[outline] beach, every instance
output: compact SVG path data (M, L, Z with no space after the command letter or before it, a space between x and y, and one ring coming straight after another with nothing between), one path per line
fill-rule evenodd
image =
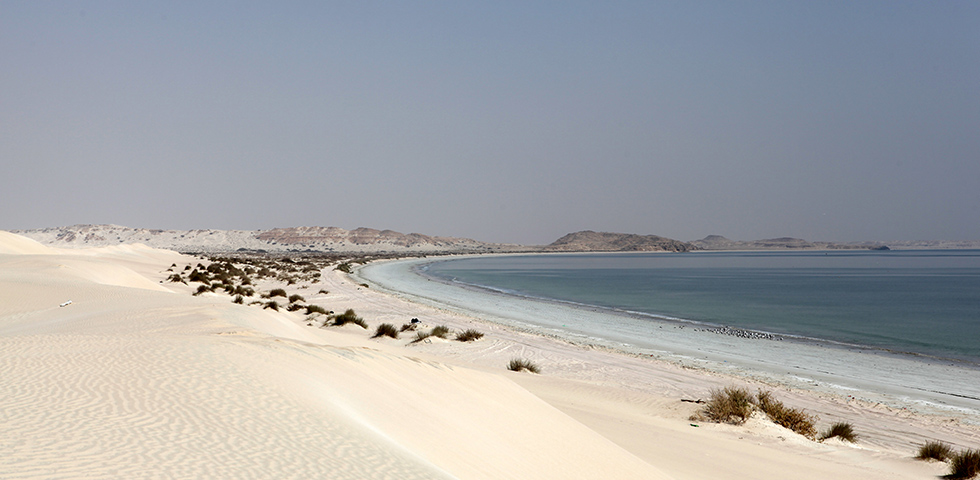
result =
M907 409L868 398L851 398L832 389L806 388L704 367L694 354L688 364L657 355L630 353L589 339L539 331L481 312L446 305L445 298L424 299L381 289L379 284L326 267L318 281L289 285L269 279L255 283L257 292L280 288L337 312L353 308L370 326L321 327L303 314L232 303L230 295L212 292L193 297L194 285L164 282L172 270L206 260L136 245L61 251L0 231L0 374L4 456L0 461L0 478L637 478L900 478L933 478L948 471L945 464L912 460L918 444L939 439L960 448L977 448L980 428L960 416ZM706 399L711 390L731 385L770 390L783 402L819 416L819 429L835 421L850 422L860 436L857 443L808 440L757 415L741 426L690 421L700 405L684 400ZM416 317L425 329L445 324L454 332L475 328L486 336L466 343L431 337L415 344L407 332L397 339L370 337L379 323L407 324ZM507 371L508 360L526 357L541 367L540 374ZM505 311L511 300L489 298L487 307Z

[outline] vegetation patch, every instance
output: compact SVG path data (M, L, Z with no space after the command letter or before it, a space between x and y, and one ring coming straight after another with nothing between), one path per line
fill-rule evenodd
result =
M483 337L485 335L477 330L469 329L456 335L455 340L463 342L468 342L477 340Z
M306 314L308 315L316 313L327 315L328 313L324 308L317 305L310 304L306 306Z
M774 422L810 439L814 439L817 435L817 431L815 427L816 417L808 415L804 411L787 407L781 402L775 399L769 391L760 391L757 396L758 407Z
M275 288L277 289L272 289L269 293L269 298L273 297L280 296L285 298L287 295L284 289L280 288Z
M237 295L232 302L238 304L242 304L244 303L244 299L242 295Z
M385 336L392 338L397 339L399 332L393 324L387 323L381 323L376 329L375 333L372 338L376 338L380 337Z
M531 361L523 358L516 358L507 363L507 370L518 372L526 370L532 373L541 373L541 369Z
M431 336L433 335L429 332L422 331L418 331L415 336L411 343L417 343L425 340Z
M432 329L431 335L436 337L445 339L449 335L450 331L449 327L445 326L437 326Z
M333 318L333 326L342 326L348 323L353 323L362 327L363 328L368 329L367 323L360 317L356 315L353 309L348 309L342 314L338 315Z
M851 424L844 422L838 422L831 425L820 437L821 441L831 438L837 437L844 441L851 442L856 442L858 435L854 432Z
M951 458L950 466L951 472L944 478L955 479L970 479L976 477L980 472L980 450L971 450L973 449L954 454Z
M710 397L701 411L691 417L691 420L706 420L721 423L726 423L738 425L744 424L753 411L753 397L745 388L727 387L722 390L713 389L710 393Z
M929 441L920 447L915 458L921 460L935 460L945 462L953 456L953 451L951 446L939 441Z
M296 294L295 294L288 296L288 300L291 304L292 303L303 301L305 302L305 298L300 295Z

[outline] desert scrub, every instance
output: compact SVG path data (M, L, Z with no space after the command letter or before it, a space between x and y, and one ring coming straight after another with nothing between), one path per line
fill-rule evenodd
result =
M348 323L353 323L362 327L363 328L368 329L367 323L360 317L356 315L353 309L348 309L342 314L336 316L333 320L333 326L340 326L344 325Z
M417 329L418 323L406 323L401 326L400 330L401 332L410 331L416 331Z
M329 294L329 291L324 289L320 289L318 292L318 294Z
M483 337L485 335L477 330L469 329L456 335L455 340L463 342L475 341Z
M349 262L343 262L336 266L334 270L337 270L350 274L352 270L351 265Z
M275 301L271 301L267 303L266 303L263 308L266 309L271 309L275 311L279 311L279 304Z
M803 411L787 407L781 402L772 397L771 391L760 391L757 396L758 406L773 422L789 429L810 439L814 439L818 435L815 427L816 417L808 415Z
M207 285L200 285L194 294L192 295L197 296L203 294L203 293L211 291L210 287Z
M690 418L693 420L704 420L741 425L749 418L753 410L753 397L745 388L727 387L722 390L713 389L710 393L710 397L701 411Z
M193 282L210 283L210 278L207 274L195 269L189 274L188 281Z
M301 302L305 302L305 298L298 294L293 294L288 297L289 304L290 303Z
M851 442L851 443L856 442L858 435L854 432L851 424L844 422L838 422L831 425L820 437L820 441L835 437L839 438L844 441Z
M970 479L976 477L980 472L980 450L973 450L971 449L952 455L950 465L950 473L944 478L955 479Z
M312 305L306 305L306 314L308 315L312 314L317 313L325 315L328 313L324 308L317 305L310 304Z
M269 294L268 294L270 298L273 297L280 296L285 298L287 295L284 289L280 288L276 288L278 289L274 289L270 290Z
M381 323L376 329L375 333L372 338L376 338L380 337L385 336L396 339L398 338L398 331L394 325L389 323Z
M233 303L238 304L242 304L244 303L244 299L242 295L238 295L234 298Z
M951 446L939 441L929 441L920 447L915 458L921 460L929 460L946 461L953 456L953 451Z
M187 283L183 278L180 273L174 273L167 278L168 281L174 283L182 283L186 285Z
M425 340L431 336L433 335L429 332L422 331L418 331L415 336L411 343L417 343Z
M449 327L445 326L437 326L432 329L431 335L436 337L445 339L450 332Z
M305 307L304 305L296 303L291 303L286 307L287 311L292 312L304 309Z
M510 361L507 368L512 371L518 372L526 370L535 373L540 373L540 368L529 360L519 358L515 358Z

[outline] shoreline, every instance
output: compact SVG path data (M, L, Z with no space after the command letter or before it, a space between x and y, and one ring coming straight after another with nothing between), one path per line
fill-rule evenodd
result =
M424 274L425 265L450 259L450 258L394 260L364 265L354 272L356 278L372 284L378 289L405 300L445 309L522 331L589 348L605 348L622 355L642 356L684 367L801 390L847 398L858 397L868 402L941 418L951 418L980 427L980 387L971 381L980 371L976 365L955 359L947 359L816 339L777 334L786 341L717 334L708 324L555 300L519 295L442 279ZM616 320L642 319L644 325L624 331ZM396 265L379 275L376 269L381 264ZM514 314L519 310L531 313Z

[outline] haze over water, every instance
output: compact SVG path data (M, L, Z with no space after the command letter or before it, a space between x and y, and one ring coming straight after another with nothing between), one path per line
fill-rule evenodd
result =
M434 263L427 268L430 275L524 296L537 297L718 325L771 332L980 363L980 251L909 251L759 252L701 252L681 254L647 253L548 255L467 258Z

